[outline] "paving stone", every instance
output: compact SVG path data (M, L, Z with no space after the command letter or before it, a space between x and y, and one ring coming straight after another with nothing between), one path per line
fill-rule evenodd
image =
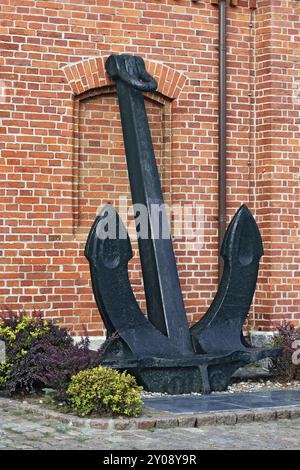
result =
M255 411L254 416L254 421L261 422L265 422L276 419L276 412L277 411L265 409L267 410L259 410Z
M132 422L129 420L118 420L113 423L113 428L117 430L125 430L130 428L131 426L132 428Z
M236 412L237 422L240 423L249 423L254 421L254 412L249 410L250 411L240 411Z
M196 420L196 427L199 427L209 425L214 425L216 421L216 418L214 413L210 413L212 414L203 414L197 415Z
M216 424L233 425L237 422L237 418L235 413L221 413L215 415L216 423Z
M91 420L90 422L90 426L91 428L100 429L108 429L109 427L109 422L107 421L95 420Z
M290 415L291 419L299 418L300 416L300 408L295 408L290 410Z
M137 429L151 429L155 428L156 424L156 420L150 419L145 419L141 418L136 420L135 423Z
M163 419L158 419L156 423L156 428L163 429L171 428L176 427L178 426L177 419L178 418L161 418Z
M282 408L284 409L276 409L276 418L279 419L290 419L291 417L291 413L290 409Z
M196 425L196 417L192 416L181 416L177 418L179 428L180 427L195 427Z

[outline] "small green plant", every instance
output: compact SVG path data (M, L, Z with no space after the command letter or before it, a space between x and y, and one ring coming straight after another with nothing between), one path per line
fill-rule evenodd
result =
M101 367L97 367L92 369L82 371L72 377L71 382L67 390L67 394L74 410L79 414L83 416L91 414L92 412L103 413L109 413L136 417L140 415L143 407L143 404L140 393L143 388L138 386L134 377L124 372L121 373L112 369Z
M9 373L11 365L9 362L5 362L5 363L0 364L0 389L4 386L6 382L9 375Z

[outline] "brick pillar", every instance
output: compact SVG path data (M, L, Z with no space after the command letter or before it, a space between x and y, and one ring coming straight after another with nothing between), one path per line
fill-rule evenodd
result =
M300 302L299 289L300 275L299 271L300 251L299 228L300 217L299 184L300 177L299 168L300 133L300 95L299 4L293 0L259 0L254 16L255 36L256 128L255 159L256 199L255 204L257 217L264 241L265 253L262 262L255 306L255 329L267 330L275 327L283 318L300 321Z

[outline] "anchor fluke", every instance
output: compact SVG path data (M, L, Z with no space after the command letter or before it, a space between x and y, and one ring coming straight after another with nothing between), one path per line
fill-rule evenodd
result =
M210 353L217 350L222 351L242 350L246 348L245 343L241 341L242 328L248 314L254 293L257 279L260 258L263 254L263 248L261 236L255 220L246 205L242 205L234 216L225 234L221 252L224 262L223 275L216 295L209 309L202 319L190 329L195 347L198 352Z
M112 206L107 204L96 219L92 227L86 244L85 253L90 265L93 290L96 301L109 335L118 332L122 340L126 345L126 354L124 353L125 349L119 354L118 358L121 364L129 359L136 359L148 357L178 357L179 351L176 346L150 323L142 313L133 293L128 274L128 263L132 256L132 252L130 240L126 230L118 214Z

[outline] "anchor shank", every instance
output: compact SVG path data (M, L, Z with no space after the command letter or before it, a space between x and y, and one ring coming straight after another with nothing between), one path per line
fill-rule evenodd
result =
M145 77L144 63L137 57L122 55L124 56L110 56L106 65L107 72L116 80L128 170L133 204L140 204L147 208L148 237L140 236L138 240L146 297L148 317L152 324L171 339L175 340L182 353L192 353L192 348L177 270L166 214L159 176L156 164L153 146L142 91L147 91L147 85L153 89L153 81L147 84ZM152 216L153 205L159 208L164 225L163 234L161 222L158 230L154 225L155 221ZM144 81L141 86L135 85L139 80L141 74ZM123 79L123 71L130 76Z

